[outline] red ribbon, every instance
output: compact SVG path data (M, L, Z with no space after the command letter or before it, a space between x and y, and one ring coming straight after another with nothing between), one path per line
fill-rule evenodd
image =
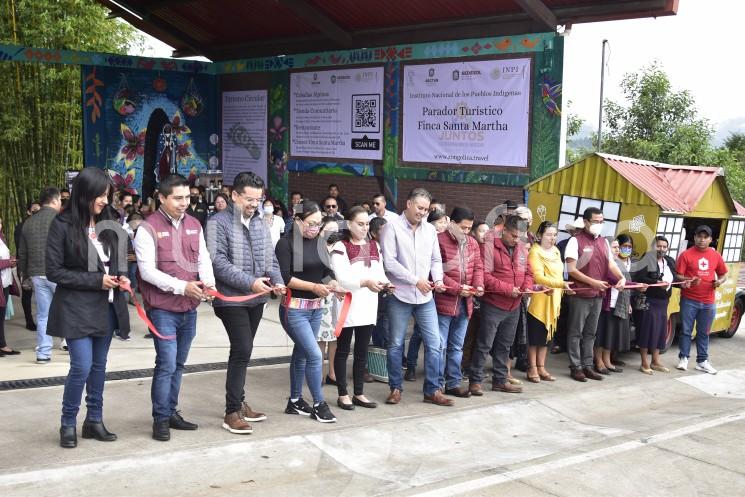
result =
M134 303L138 315L152 333L159 338L165 340L173 340L177 337L174 335L169 335L165 336L160 334L154 324L149 319L144 309L140 304L135 294L130 285L130 283L119 280L119 289L130 293L130 296Z

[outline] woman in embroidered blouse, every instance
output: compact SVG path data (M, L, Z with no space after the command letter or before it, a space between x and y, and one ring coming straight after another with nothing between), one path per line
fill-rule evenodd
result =
M341 285L352 291L352 303L338 341L335 363L336 378L339 397L337 403L340 408L351 411L355 405L368 408L378 407L376 403L368 400L363 393L365 371L367 364L367 349L377 317L378 293L385 290L390 283L385 274L377 242L367 238L369 228L368 215L362 207L357 206L350 209L348 213L347 231L343 240L334 245L331 254L332 267ZM346 377L346 365L353 334L355 338L353 372L354 394L351 400L348 395Z
M563 265L559 251L556 245L558 230L555 224L545 220L539 226L537 232L538 242L533 244L528 255L529 263L532 269L535 283L554 290L549 292L534 294L531 298L527 314L528 344L528 354L529 368L527 372L527 377L530 382L538 383L542 380L551 381L556 380L545 368L548 344L552 340L558 320L563 291L569 291L569 284L563 280Z

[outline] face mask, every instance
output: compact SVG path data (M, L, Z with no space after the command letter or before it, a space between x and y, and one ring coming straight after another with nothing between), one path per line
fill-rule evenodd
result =
M307 238L315 238L318 234L320 231L320 227L307 227L303 229L303 235Z
M594 236L598 236L602 233L603 225L599 224L592 224L589 229L590 233Z
M267 205L269 206L264 206L263 209L264 213L271 214L274 212L274 208L273 205Z
M619 255L623 258L627 258L631 256L632 252L632 248L627 247L624 247L620 248L620 253Z

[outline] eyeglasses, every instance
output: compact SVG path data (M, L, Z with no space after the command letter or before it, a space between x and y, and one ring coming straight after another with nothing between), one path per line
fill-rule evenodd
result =
M255 203L257 204L262 203L265 201L265 197L261 196L263 197L255 198L247 197L241 194L238 195L246 202L249 203Z
M322 223L318 222L307 222L303 221L301 222L307 226L307 227L312 228L321 227L322 225Z
M337 205L327 204L325 206L326 209L337 209L338 207Z

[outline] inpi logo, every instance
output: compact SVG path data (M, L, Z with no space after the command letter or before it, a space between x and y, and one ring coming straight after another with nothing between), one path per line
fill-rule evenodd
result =
M430 68L428 72L428 76L429 78L433 78L435 74L435 70L434 68Z
M459 70L455 69L457 70L453 70L452 75L452 79L455 81L459 80L460 76L460 74Z

